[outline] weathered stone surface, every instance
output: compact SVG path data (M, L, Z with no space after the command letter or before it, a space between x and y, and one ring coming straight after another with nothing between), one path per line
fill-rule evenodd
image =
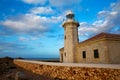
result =
M30 80L27 78L29 77L24 74L25 73L20 72L17 72L15 76L15 80Z
M120 69L105 68L101 68L85 67L76 67L62 66L58 66L50 65L40 64L25 62L18 61L14 61L15 64L24 69L32 72L36 74L42 75L44 76L53 78L57 80L61 79L66 80L119 80L120 78Z

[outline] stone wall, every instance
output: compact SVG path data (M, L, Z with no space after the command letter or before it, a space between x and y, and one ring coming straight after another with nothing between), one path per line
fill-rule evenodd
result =
M76 58L76 62L81 62L85 63L83 62L90 63L109 63L108 56L107 48L106 43L106 41L100 41L100 40L96 42L94 41L93 43L92 41L88 43L80 44L78 48L77 46L77 50L76 55L77 53ZM94 58L94 50L96 50L97 48L99 55L98 53L99 57L100 58ZM83 53L82 55L83 51L87 52L86 53L86 58L83 58Z
M76 54L75 59L75 61L81 63L107 63L116 64L120 64L120 53L119 55L120 51L120 40L112 40L115 38L111 39L102 38L98 40L92 40L87 42L81 43L78 45L77 46L75 56ZM94 58L94 50L97 49L99 54L99 58ZM87 52L86 53L86 58L83 58L83 51Z
M36 61L37 62L32 61L34 62L29 62L28 60L28 62L16 60L14 60L14 63L20 67L24 69L32 72L33 73L38 74L49 77L54 78L58 80L60 79L61 80L61 79L66 80L119 80L120 78L120 67L119 69L115 68L102 68L98 67L100 68L90 67L81 67L77 66L79 67L75 66L66 66L67 64L62 65L62 63L56 63L56 65L50 65L53 63L43 62L42 62L43 64L40 63Z
M120 64L120 41L108 41L107 43L109 55L110 64L111 63L119 64L118 63Z

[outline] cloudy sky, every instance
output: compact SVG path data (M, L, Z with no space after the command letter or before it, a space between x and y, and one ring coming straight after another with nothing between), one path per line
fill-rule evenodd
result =
M72 10L75 14L75 18L77 22L78 20L80 24L81 25L78 30L79 37L80 41L82 41L102 32L112 33L116 34L120 34L120 0L0 0L0 57L8 56L13 57L35 58L46 58L59 57L59 48L63 47L64 43L63 40L64 30L62 27L62 23L65 18L65 14L68 10Z

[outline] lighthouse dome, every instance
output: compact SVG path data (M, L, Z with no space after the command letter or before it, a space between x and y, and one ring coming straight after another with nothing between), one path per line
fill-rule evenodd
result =
M69 19L74 19L74 13L70 10L66 12L66 18Z

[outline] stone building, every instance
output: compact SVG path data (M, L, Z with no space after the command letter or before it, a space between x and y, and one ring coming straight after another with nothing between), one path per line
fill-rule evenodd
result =
M75 21L74 17L74 13L70 11L66 14L66 18L68 18L63 22L64 34L64 47L60 49L60 61L63 62L74 63L72 62L81 63L115 63L119 64L120 62L120 35L115 34L101 33L93 37L82 42L79 42L78 35L78 31L79 23Z

